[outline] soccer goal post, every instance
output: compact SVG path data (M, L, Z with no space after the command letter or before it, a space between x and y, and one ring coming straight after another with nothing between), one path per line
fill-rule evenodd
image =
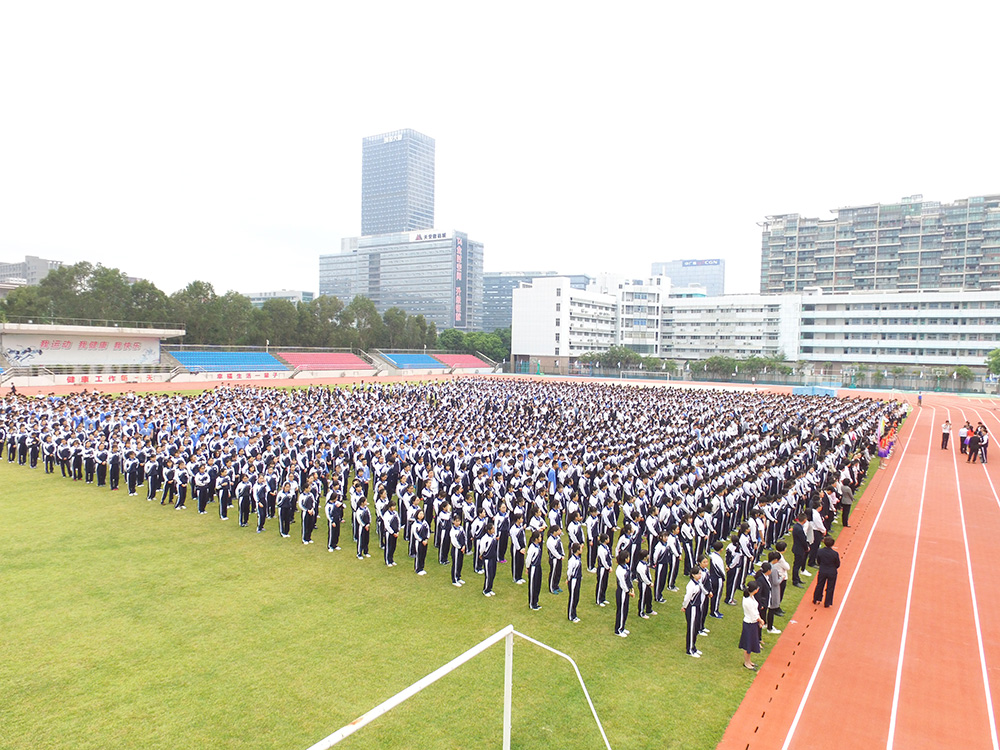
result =
M539 641L514 630L512 624L493 634L443 666L419 680L327 737L312 745L308 750L327 750L355 732L489 648L503 640L505 644L503 742L503 750L511 750L511 710L513 675L513 638L517 636L546 650L570 662L575 672L607 750L612 749L577 665L571 657Z

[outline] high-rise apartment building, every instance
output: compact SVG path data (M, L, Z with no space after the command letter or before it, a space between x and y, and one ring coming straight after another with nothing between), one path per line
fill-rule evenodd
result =
M362 235L375 235L428 229L434 227L435 147L435 140L409 128L364 138L362 145Z
M319 291L321 295L337 296L347 305L357 294L371 299L380 313L396 306L411 315L422 314L428 322L434 322L439 330L454 328L466 331L482 330L483 300L483 243L468 239L467 233L432 229L427 231L400 232L380 235L343 238L340 254L320 255Z
M725 292L725 260L721 258L711 259L686 259L663 262L654 262L651 266L651 277L666 276L671 279L671 286L678 287L689 287L693 285L699 285L705 287L705 296L722 296Z
M870 204L836 209L834 219L805 218L795 214L770 215L762 226L761 293L789 293L816 286L825 291L882 290L914 291L927 289L958 290L1000 289L1000 195L977 196L944 204L915 195L893 204Z

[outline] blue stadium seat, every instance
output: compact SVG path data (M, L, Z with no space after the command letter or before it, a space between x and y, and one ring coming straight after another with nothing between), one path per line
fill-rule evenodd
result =
M383 351L382 355L387 359L395 366L400 369L447 369L447 366L430 355L420 354L388 353Z
M244 372L267 371L287 371L288 367L270 354L255 352L192 351L191 351L170 351L169 353L185 368L193 372Z

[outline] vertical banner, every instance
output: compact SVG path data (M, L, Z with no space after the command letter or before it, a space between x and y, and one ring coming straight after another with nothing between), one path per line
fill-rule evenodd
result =
M466 327L468 300L468 240L466 236L456 233L454 240L454 248L455 262L454 269L455 277L454 324L457 329Z

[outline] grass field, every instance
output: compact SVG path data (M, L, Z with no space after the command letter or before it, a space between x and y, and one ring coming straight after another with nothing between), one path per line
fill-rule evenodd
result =
M280 539L273 519L263 535L219 519L216 504L205 517L116 493L8 464L0 460L0 748L305 748L508 624L576 659L614 748L714 748L752 679L737 648L742 610L723 606L725 620L708 620L712 634L699 639L700 661L685 655L680 593L672 593L650 621L637 618L633 601L627 640L613 636L614 610L593 605L593 576L585 573L579 625L566 621L566 597L542 594L542 611L530 612L525 588L511 583L509 565L499 566L495 597L483 598L480 580L467 560L464 589L450 586L448 568L429 561L428 576L416 577L404 551L393 570L383 565L373 538L373 557L359 562L350 549L349 527L340 552L327 553L323 529L308 548L295 537ZM348 748L489 747L501 744L503 647L496 646L339 745ZM513 746L520 748L600 748L602 744L570 664L530 644L515 640ZM788 587L784 609L791 614L804 590Z

